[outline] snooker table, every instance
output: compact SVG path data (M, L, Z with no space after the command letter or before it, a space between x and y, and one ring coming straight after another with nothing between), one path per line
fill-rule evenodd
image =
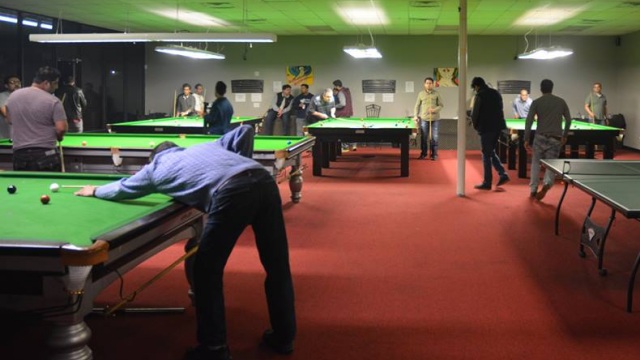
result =
M307 126L304 130L316 138L316 143L313 148L313 176L322 176L322 168L329 168L331 161L335 160L340 148L339 142L382 142L399 143L401 152L400 173L402 177L409 177L409 140L416 137L418 129L414 121L407 118L336 118L323 120Z
M585 154L586 158L593 159L595 154L595 146L599 145L603 146L603 159L613 159L616 138L625 131L619 128L572 120L571 128L568 134L566 146L570 146L570 158L578 158L579 154L578 150L580 146L585 146L586 151ZM503 133L503 140L500 141L499 152L504 163L506 157L508 169L512 170L516 168L516 157L517 161L518 178L527 178L527 159L528 155L524 146L525 119L506 119L507 129L506 133ZM535 136L536 122L534 121L532 128L532 136Z
M66 172L121 174L133 174L143 167L147 163L151 150L158 144L164 141L171 141L182 147L186 147L205 142L214 141L222 137L217 135L147 134L83 133L79 134L66 134L62 143L62 151ZM301 200L302 180L301 157L304 152L311 149L315 141L313 137L279 136L255 136L254 141L254 150L253 159L263 165L266 170L275 177L284 169L290 166L289 181L292 202L297 203ZM9 139L0 139L0 169L9 170L13 169L12 160L12 147Z
M92 333L83 319L93 308L93 301L101 291L124 274L155 254L180 240L199 237L203 227L203 213L159 193L134 200L115 202L72 195L78 189L64 188L54 193L49 190L50 184L71 185L101 185L123 177L114 175L0 171L0 212L3 224L0 233L0 308L5 316L47 324L51 329L46 341L53 359L92 359L92 353L88 345ZM46 206L40 203L41 194L48 194L52 200ZM6 190L9 185L17 186L16 194L9 194Z
M136 121L107 124L108 133L138 133L185 134L204 134L204 118L195 116L193 117L174 117L154 119L140 120ZM262 117L233 116L230 125L232 129L240 125L244 124L256 126L262 122Z

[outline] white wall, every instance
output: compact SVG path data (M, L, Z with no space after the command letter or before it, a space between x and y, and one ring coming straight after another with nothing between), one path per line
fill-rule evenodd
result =
M617 70L616 86L618 90L617 95L617 104L612 113L622 113L625 117L627 128L624 145L640 150L640 115L640 32L621 37L621 50L617 55L615 59Z
M383 54L383 59L353 59L342 51L342 47L356 42L354 37L318 36L314 37L294 36L280 36L276 44L254 44L243 61L244 44L227 44L222 51L228 57L224 61L183 59L153 52L154 45L147 45L146 112L171 112L174 90L178 90L183 82L202 83L208 88L207 100L212 99L215 81L224 80L230 88L231 79L261 79L265 81L263 101L257 108L251 103L235 103L233 94L228 94L238 115L262 115L274 96L273 81L285 81L285 67L289 65L312 65L316 80L310 89L314 94L331 85L333 80L340 79L352 90L355 116L365 116L365 104L361 84L362 79L394 79L397 83L394 103L382 103L380 94L376 94L376 103L382 106L381 116L411 116L417 93L405 93L405 81L414 81L416 91L420 91L424 77L433 75L433 67L455 67L457 63L457 36L376 36L376 44ZM567 101L573 114L583 113L584 101L595 81L603 82L603 92L608 96L610 113L624 113L630 123L637 111L638 102L628 100L631 96L638 95L638 81L629 81L630 76L640 81L637 65L639 56L640 35L622 37L622 46L616 46L614 37L538 37L539 45L559 45L574 48L574 56L552 61L514 60L515 55L525 49L523 36L473 36L469 38L469 77L482 76L487 82L497 85L497 80L532 80L532 97L540 96L539 82L547 77L555 82L554 93ZM446 104L442 114L446 119L457 116L457 88L439 88ZM510 102L516 95L505 95L505 103ZM535 36L529 36L530 43L536 42ZM640 139L635 135L637 148ZM627 108L632 102L635 108ZM507 107L506 117L511 113ZM624 61L624 67L617 66Z

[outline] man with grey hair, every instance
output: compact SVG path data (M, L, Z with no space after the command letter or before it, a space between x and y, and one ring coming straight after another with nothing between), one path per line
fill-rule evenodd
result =
M512 105L514 116L514 118L519 119L526 119L532 102L532 100L529 96L529 92L525 89L522 89L519 96L514 99Z
M308 115L308 122L313 123L330 118L335 118L336 108L334 99L333 94L333 89L327 87L322 94L314 96L309 106Z

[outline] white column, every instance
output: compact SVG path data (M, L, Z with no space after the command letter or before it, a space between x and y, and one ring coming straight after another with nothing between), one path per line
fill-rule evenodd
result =
M458 70L459 80L458 99L457 154L457 196L465 196L465 171L466 149L467 109L466 103L467 83L467 0L460 0L459 5L459 37Z

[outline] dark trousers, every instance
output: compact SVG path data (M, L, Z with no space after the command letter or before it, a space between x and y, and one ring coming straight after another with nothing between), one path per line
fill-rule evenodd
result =
M499 175L502 176L506 174L505 170L498 156L495 151L501 131L496 131L492 132L484 132L480 134L482 157L484 174L483 179L483 184L492 184L492 167L495 168Z
M13 151L13 169L17 171L44 171L59 172L62 170L61 165L61 160L57 149L34 148L17 149Z
M277 117L277 112L271 109L269 109L265 117L263 130L262 135L273 135L275 124ZM282 122L283 135L290 135L291 122L290 113L288 112L283 112L281 117L283 124Z
M260 259L266 274L264 286L271 325L277 338L283 341L293 341L296 331L296 322L294 306L294 294L289 262L288 247L279 191L275 181L267 171L260 169L241 173L221 187L212 198L208 218L195 258L185 264L188 279L192 274L192 288L195 294L197 325L197 339L200 344L214 346L226 344L225 306L223 292L223 276L225 265L238 238L248 225L252 226ZM195 240L187 244L187 250L196 245Z

